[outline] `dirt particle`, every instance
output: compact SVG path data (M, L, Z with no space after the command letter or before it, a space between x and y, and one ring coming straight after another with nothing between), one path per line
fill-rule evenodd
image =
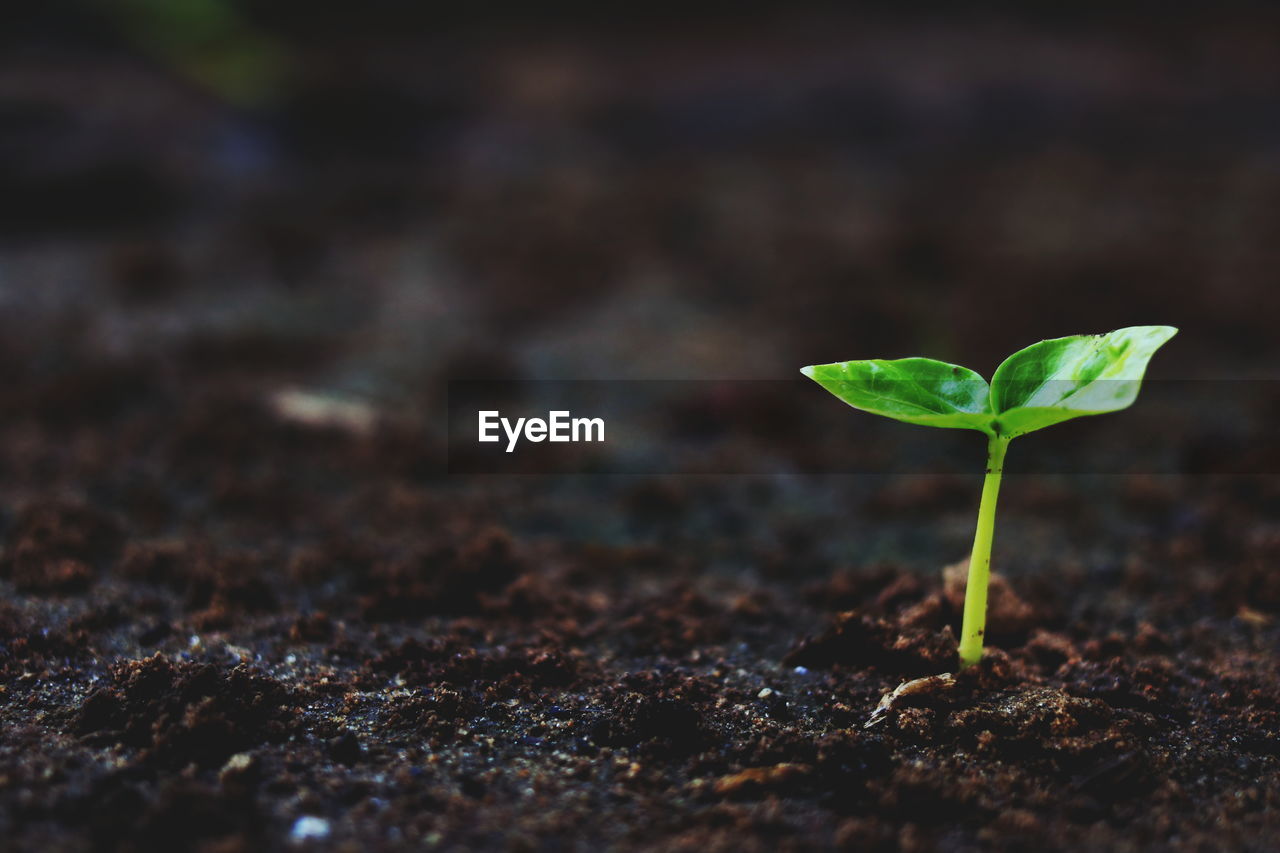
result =
M119 741L130 747L145 750L166 766L194 762L202 766L219 766L235 753L264 742L283 740L297 725L289 709L290 695L277 681L242 664L228 669L206 663L183 662L176 665L160 654L142 660L128 661L112 666L110 684L97 690L85 699L74 719L74 730L95 740Z
M710 743L711 735L704 717L690 701L677 697L652 696L635 693L624 697L604 716L595 721L591 728L591 738L598 744L612 746L642 747L662 753L686 754L702 749Z
M350 766L360 761L365 753L359 739L354 732L347 730L327 742L327 752L330 758L340 764Z
M250 752L241 752L233 755L228 759L219 772L219 782L225 788L237 786L242 787L252 785L260 775L261 764Z
M807 765L794 763L781 763L773 766L751 768L723 776L716 780L713 786L714 793L723 796L758 796L766 793L783 794L796 788L798 784L812 775L812 768Z
M335 626L327 614L323 612L317 612L312 614L302 615L296 618L290 628L289 635L290 640L297 643L327 643L334 638Z
M98 571L109 565L118 555L124 539L123 529L114 518L84 505L64 502L44 502L30 505L20 513L6 539L3 557L0 561L0 575L10 578L18 589L25 592L64 594L83 592L95 581Z
M523 559L511 535L505 529L490 527L460 541L431 546L411 555L382 561L373 568L370 577L370 590L361 598L361 613L369 621L391 621L416 618L440 612L462 615L478 613L482 608L484 596L500 594L505 587L518 577L523 568Z
M1080 652L1070 638L1063 634L1037 629L1025 645L1024 650L1045 669L1052 671L1068 661L1079 660Z
M828 629L816 637L806 638L783 659L787 666L803 666L811 668L829 668L838 665L852 667L873 667L882 672L903 676L936 674L953 666L957 652L956 642L949 628L936 632L898 626L888 621L850 611L839 615Z

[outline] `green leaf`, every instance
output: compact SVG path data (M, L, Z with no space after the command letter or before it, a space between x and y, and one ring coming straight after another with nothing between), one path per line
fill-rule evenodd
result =
M1167 326L1140 326L1121 329L1104 335L1073 336L1043 341L1013 354L998 367L989 386L976 371L927 358L852 361L804 367L801 371L846 403L858 409L910 423L938 427L973 429L1010 438L1076 417L1115 411L1128 407L1136 399L1147 364L1156 350L1176 334L1177 329Z
M1000 433L1012 437L1077 417L1121 410L1131 405L1137 396L1147 364L1156 350L1176 334L1177 329L1167 326L1137 326L1120 329L1107 334L1074 336L1048 340L1032 345L1012 355L997 368L991 383L991 409L997 413Z
M910 423L944 428L965 428L988 431L993 418L989 408L990 390L986 381L977 373L966 368L926 358L907 358L894 360L862 360L803 367L801 372L854 408Z

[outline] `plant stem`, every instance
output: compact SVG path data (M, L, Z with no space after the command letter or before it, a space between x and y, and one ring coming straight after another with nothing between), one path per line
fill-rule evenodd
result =
M987 465L983 486L972 553L970 558L959 649L960 669L975 665L980 659L983 650L995 513L1005 455L1010 438L994 435L989 440Z

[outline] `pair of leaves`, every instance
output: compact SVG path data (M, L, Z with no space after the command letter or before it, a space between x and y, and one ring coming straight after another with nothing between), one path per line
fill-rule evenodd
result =
M990 384L974 370L926 358L852 361L804 367L802 372L845 402L859 409L910 423L936 427L976 429L992 436L1010 438L1076 417L1122 410L1135 402L1148 361L1178 330L1168 326L1135 326L1105 334L1073 336L1041 341L1011 355L996 369Z

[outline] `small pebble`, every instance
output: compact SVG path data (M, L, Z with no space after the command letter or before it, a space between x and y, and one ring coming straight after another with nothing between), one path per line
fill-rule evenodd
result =
M336 762L349 766L359 761L363 756L363 749L357 736L351 730L347 730L328 741L328 755Z
M801 666L796 666L793 671L797 675L808 675L809 671L807 667Z
M312 816L302 816L295 821L290 833L290 840L295 843L311 840L320 840L328 837L331 831L330 822L323 818Z
M757 695L757 698L762 699L766 699L773 695L774 691L770 687L766 687L761 689Z
M234 755L227 761L220 772L223 774L241 773L250 770L254 764L254 757L249 752L243 752Z

